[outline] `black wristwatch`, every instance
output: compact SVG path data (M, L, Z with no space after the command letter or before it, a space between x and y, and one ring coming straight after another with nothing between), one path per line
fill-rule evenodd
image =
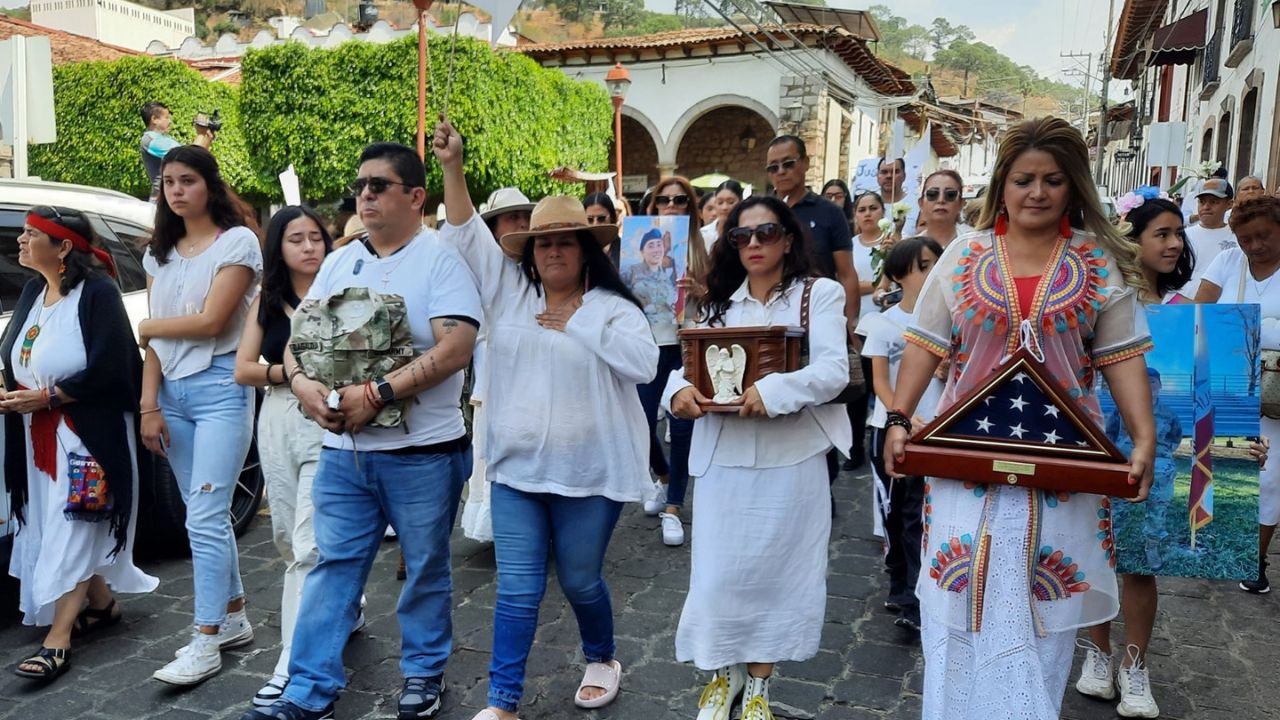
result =
M374 383L380 400L385 404L395 401L395 393L390 383L383 377L374 378Z

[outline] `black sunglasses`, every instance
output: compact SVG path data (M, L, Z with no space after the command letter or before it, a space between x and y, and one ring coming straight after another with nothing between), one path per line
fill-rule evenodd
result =
M750 245L752 238L756 238L761 245L771 245L777 243L783 238L785 231L781 223L763 223L754 227L738 227L728 231L725 235L726 240L735 248L741 249Z
M768 174L773 175L777 174L782 171L789 171L795 167L799 160L794 158L781 161L780 163L774 163L766 165L765 169Z
M686 207L689 202L689 196L686 194L679 194L675 195L655 195L654 202L657 207L662 207L671 204L677 207Z
M959 191L952 189L941 191L935 187L926 191L924 195L926 200L932 202L937 201L940 197L946 202L953 202L959 199L960 195Z
M414 187L404 183L377 176L368 178L358 178L349 184L348 189L353 195L358 196L363 193L366 187L375 195L383 194L391 185L398 185L407 188Z

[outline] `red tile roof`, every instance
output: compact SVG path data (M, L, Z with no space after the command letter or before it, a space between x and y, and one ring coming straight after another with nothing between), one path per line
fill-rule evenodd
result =
M686 29L633 37L601 38L554 43L542 43L520 46L515 49L546 65L585 64L611 64L621 59L639 60L664 59L674 54L684 57L703 57L757 52L760 45L777 50L791 49L797 45L777 25L758 28L750 27L744 32L731 27ZM915 88L907 73L874 55L863 40L841 27L792 23L784 26L808 48L827 48L838 56L876 91L886 95L904 95L913 93Z
M18 35L30 37L43 36L50 39L54 65L77 62L114 60L122 57L140 55L141 53L125 48L100 42L92 39L56 29L45 27L4 15L0 15L0 41Z
M1117 32L1111 58L1111 70L1115 77L1121 79L1135 79L1140 76L1143 68L1142 51L1146 40L1160 27L1168 5L1168 0L1126 0L1117 27Z

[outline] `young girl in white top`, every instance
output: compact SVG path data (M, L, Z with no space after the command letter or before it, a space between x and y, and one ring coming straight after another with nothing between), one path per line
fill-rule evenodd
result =
M918 632L920 624L920 610L915 590L921 563L922 516L926 484L926 478L915 476L894 479L885 472L884 461L885 422L888 409L891 405L897 373L906 344L904 334L911 321L917 299L930 270L943 251L938 243L926 237L913 237L897 243L885 259L885 276L902 287L902 300L882 313L866 317L860 328L867 329L863 357L871 359L873 387L876 397L874 413L870 423L873 428L872 461L876 479L881 485L883 498L878 509L882 516L887 549L885 562L890 576L890 589L884 607L898 614L896 625ZM917 407L917 417L926 422L932 419L944 385L935 377Z
M180 651L176 659L154 674L155 679L178 685L197 684L221 670L220 650L249 643L254 633L246 618L235 540L229 515L234 489L253 435L253 389L234 382L235 353L263 265L258 236L246 226L239 202L223 181L214 157L202 147L185 146L169 151L161 165L162 193L158 202L155 230L143 263L148 275L150 318L140 323L139 334L146 350L141 401L142 438L149 451L168 459L187 507L186 524L192 552L196 629L192 642Z
M826 454L833 447L847 455L852 439L845 407L830 403L848 383L844 289L831 279L813 279L805 235L790 208L776 197L752 196L734 208L714 249L700 326L802 325L802 298L809 288L808 365L798 371L766 375L745 391L738 414L706 413L699 406L709 401L677 371L671 372L662 403L678 416L695 420L690 457L690 474L697 476L690 586L675 639L677 658L715 673L700 702L699 720L727 720L736 697L742 692L742 720L771 720L767 687L775 663L806 660L817 653L825 614L827 549L831 527Z

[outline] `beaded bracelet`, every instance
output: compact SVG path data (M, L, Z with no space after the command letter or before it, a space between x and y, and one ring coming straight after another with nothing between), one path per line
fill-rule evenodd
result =
M885 424L886 429L893 426L902 427L910 435L913 425L910 418L904 413L899 410L891 410L887 412Z

